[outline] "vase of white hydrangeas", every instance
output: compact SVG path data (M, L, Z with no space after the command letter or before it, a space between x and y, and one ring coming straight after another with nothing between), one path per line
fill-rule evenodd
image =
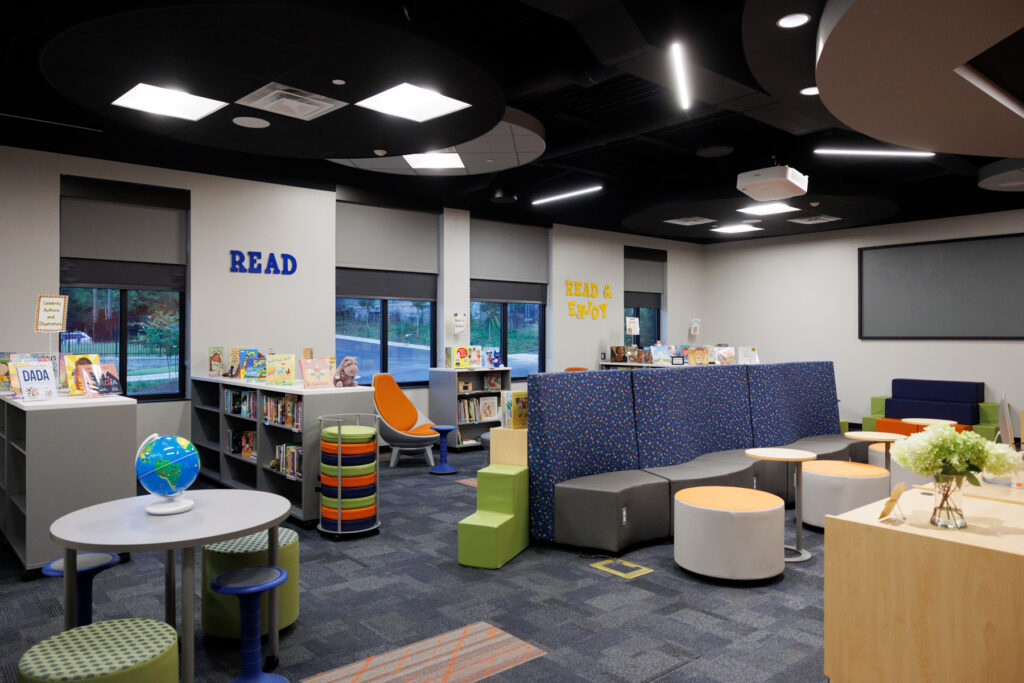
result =
M967 526L963 513L962 492L964 484L980 486L977 475L983 471L997 476L1013 472L1021 462L1021 456L1009 446L992 442L973 431L958 432L950 425L932 425L906 439L894 443L890 450L894 460L907 469L922 475L933 477L935 501L930 522L942 528L963 528Z

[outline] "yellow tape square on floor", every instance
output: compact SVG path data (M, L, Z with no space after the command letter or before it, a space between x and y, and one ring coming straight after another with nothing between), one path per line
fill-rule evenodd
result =
M607 573L626 579L633 579L653 572L653 569L621 559L612 558L593 563L590 566Z

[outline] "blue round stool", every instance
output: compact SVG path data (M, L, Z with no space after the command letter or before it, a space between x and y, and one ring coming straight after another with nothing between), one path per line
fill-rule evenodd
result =
M92 624L93 586L93 581L96 575L102 571L120 563L120 557L117 553L97 552L78 553L77 558L77 626ZM60 558L49 562L40 570L45 576L64 577L64 559Z
M436 425L431 425L430 429L436 432L440 435L439 441L440 453L439 463L428 471L432 474L441 475L455 474L458 470L447 463L447 437L450 432L455 430L457 426L451 425Z
M263 672L261 666L261 654L260 635L261 631L260 610L260 597L263 592L274 588L284 583L288 577L287 571L275 566L249 566L230 570L222 573L214 578L211 585L214 591L229 595L237 595L240 600L241 644L242 671L240 676L232 681L245 683L257 681L279 681L287 683L287 679L280 675Z

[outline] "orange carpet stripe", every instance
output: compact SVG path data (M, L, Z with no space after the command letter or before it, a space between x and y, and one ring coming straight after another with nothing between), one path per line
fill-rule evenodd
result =
M405 652L402 657L398 664L392 673L397 674L401 669L408 656L412 649L412 647L410 646L406 648Z
M367 658L363 665L363 666L352 680L352 683L357 683L360 677L367 668L372 660L375 658L372 655Z
M458 641L450 658L449 664L443 678L444 683L448 683L453 668L458 658L458 654L467 635L470 625L463 628L462 633Z
M529 647L528 643L522 643L507 650L492 654L464 665L454 670L453 673L477 666L501 656L508 654L525 646ZM434 678L429 679L424 683L431 683L443 676L435 676Z

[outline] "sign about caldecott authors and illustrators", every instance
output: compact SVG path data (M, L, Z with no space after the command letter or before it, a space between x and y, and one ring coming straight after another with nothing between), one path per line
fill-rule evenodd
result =
M583 281L565 280L566 296L571 297L568 303L569 316L578 319L591 319L596 320L606 318L608 302L594 301L599 299L609 300L614 297L609 283L600 286L596 283Z
M35 323L35 332L56 333L65 331L66 327L67 307L68 296L58 295L39 295Z

